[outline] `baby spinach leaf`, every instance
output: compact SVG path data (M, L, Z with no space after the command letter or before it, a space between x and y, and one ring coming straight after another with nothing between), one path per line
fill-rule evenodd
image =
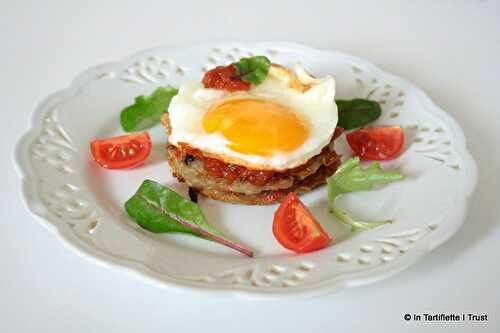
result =
M264 56L252 56L254 57L241 58L238 62L234 63L236 70L236 75L240 76L244 81L257 85L261 83L266 79L271 63L269 59Z
M372 190L375 184L381 184L403 179L403 176L398 172L390 172L382 170L379 163L375 162L371 164L365 169L361 169L359 157L355 157L348 160L342 164L332 176L327 179L328 189L328 196L330 211L339 219L343 222L351 226L353 231L357 229L364 229L373 228L388 223L392 223L392 220L375 221L371 222L355 220L342 210L335 206L335 201L340 195L351 192Z
M381 113L381 108L378 102L359 98L349 100L335 100L338 108L338 126L343 128L344 130L348 130L364 126L374 121L380 117Z
M250 257L254 256L252 251L230 240L220 231L209 224L199 206L195 203L186 199L175 192L160 184L151 180L145 180L134 195L125 203L125 210L132 219L145 229L155 233L177 232L193 234L219 243L234 249Z
M122 110L120 117L122 128L127 132L141 131L152 127L160 122L161 117L167 110L172 98L177 94L178 90L175 88L169 86L167 87L159 87L149 96L144 96L142 95L135 98L135 103Z

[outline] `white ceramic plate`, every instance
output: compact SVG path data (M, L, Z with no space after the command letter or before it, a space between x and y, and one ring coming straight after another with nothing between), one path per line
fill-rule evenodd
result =
M24 196L30 210L73 249L102 264L123 269L163 286L263 297L311 295L373 282L405 269L450 237L464 221L467 205L476 183L476 166L465 145L464 134L456 122L431 102L423 92L406 81L384 72L364 60L338 52L322 51L294 44L273 42L261 43L219 42L179 48L158 48L142 52L124 61L95 67L79 75L69 87L47 98L36 110L31 130L22 138L17 147L17 160L24 179ZM353 235L328 213L325 186L303 196L303 200L335 240L335 244L323 250L300 256L293 255L279 246L271 232L272 219L276 206L240 206L201 198L201 206L211 223L235 239L255 250L256 257L251 259L218 244L181 234L158 235L147 232L128 219L122 207L144 179L153 179L186 194L186 186L174 181L164 156L166 137L161 125L151 130L154 146L152 155L144 167L127 171L110 171L99 168L92 160L89 150L89 140L122 134L119 122L120 109L132 103L135 96L150 93L159 85L178 85L187 79L200 78L206 69L254 54L264 54L274 62L290 65L298 60L314 74L333 74L337 79L337 98L365 97L382 102L383 115L376 123L400 125L406 130L407 150L395 161L384 163L383 167L400 169L406 177L404 181L391 184L373 192L360 192L346 196L338 202L346 209L368 219L395 218L395 223ZM340 139L335 150L349 155Z

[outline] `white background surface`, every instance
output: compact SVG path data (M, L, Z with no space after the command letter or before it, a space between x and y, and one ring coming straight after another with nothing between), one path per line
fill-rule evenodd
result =
M433 331L500 332L500 227L500 176L500 112L498 100L500 81L500 5L499 1L330 1L173 1L102 1L3 1L0 14L1 40L0 78L2 130L0 172L4 176L0 191L0 332L133 332L230 331L247 332L279 330L290 332L310 331L323 332L359 331L370 332ZM121 59L138 50L160 45L186 44L215 39L300 41L313 47L335 49L365 58L385 70L414 82L428 93L434 101L460 122L468 138L468 145L478 163L480 176L478 189L465 224L453 238L422 261L401 274L379 283L318 298L289 302L256 302L227 298L222 299L155 288L138 279L97 265L72 253L29 214L20 198L20 180L12 164L13 145L28 127L32 110L44 97L68 84L76 74L93 65ZM442 313L488 313L487 323L456 323L404 322L404 313Z

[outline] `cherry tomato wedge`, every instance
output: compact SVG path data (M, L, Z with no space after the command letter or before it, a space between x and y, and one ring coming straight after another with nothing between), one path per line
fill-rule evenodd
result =
M284 247L297 253L305 253L314 251L325 247L329 244L331 240L329 236L322 228L307 208L293 192L290 192L283 200L275 214L273 224L273 233L278 242Z
M102 167L110 169L119 169L134 168L142 165L150 153L152 146L150 136L146 131L142 133L137 133L109 138L93 140L90 144L91 150L94 160Z
M363 160L389 160L398 156L404 144L404 133L401 127L395 126L380 126L382 127L362 128L347 134L346 137L348 143L355 155L360 157Z

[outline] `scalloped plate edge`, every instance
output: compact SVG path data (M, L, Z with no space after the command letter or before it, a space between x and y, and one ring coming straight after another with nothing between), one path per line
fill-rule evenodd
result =
M383 71L374 65L360 58L335 51L311 48L303 45L285 42L214 41L199 44L152 48L138 52L122 61L107 63L92 67L82 72L65 88L45 98L36 108L32 115L29 129L18 140L14 150L14 162L16 169L22 180L22 195L28 209L45 227L56 235L68 248L90 261L104 267L118 269L132 275L146 280L154 285L165 289L179 291L200 291L204 294L223 296L233 295L239 297L258 299L273 299L277 297L291 299L316 296L333 292L345 288L365 285L382 280L403 271L426 256L434 249L448 240L464 222L471 197L477 184L477 166L467 147L464 133L456 121L434 104L428 96L419 88L405 80ZM134 60L154 51L193 47L212 46L216 44L243 44L251 46L269 47L278 45L283 48L308 50L306 51L334 54L339 57L354 60L365 67L385 75L407 87L411 88L434 114L445 121L452 131L455 142L454 147L462 158L465 168L471 176L462 188L464 194L462 202L456 206L461 208L450 217L459 222L433 238L426 247L419 245L414 247L412 252L407 254L405 262L395 262L364 271L346 274L305 287L297 287L284 290L252 290L221 286L209 286L184 281L158 274L140 263L129 260L120 259L95 249L76 237L65 223L61 223L60 219L47 211L31 193L36 190L37 186L31 166L25 153L25 148L32 143L35 136L41 131L40 120L52 106L74 95L80 88L96 78L97 74L126 62Z

